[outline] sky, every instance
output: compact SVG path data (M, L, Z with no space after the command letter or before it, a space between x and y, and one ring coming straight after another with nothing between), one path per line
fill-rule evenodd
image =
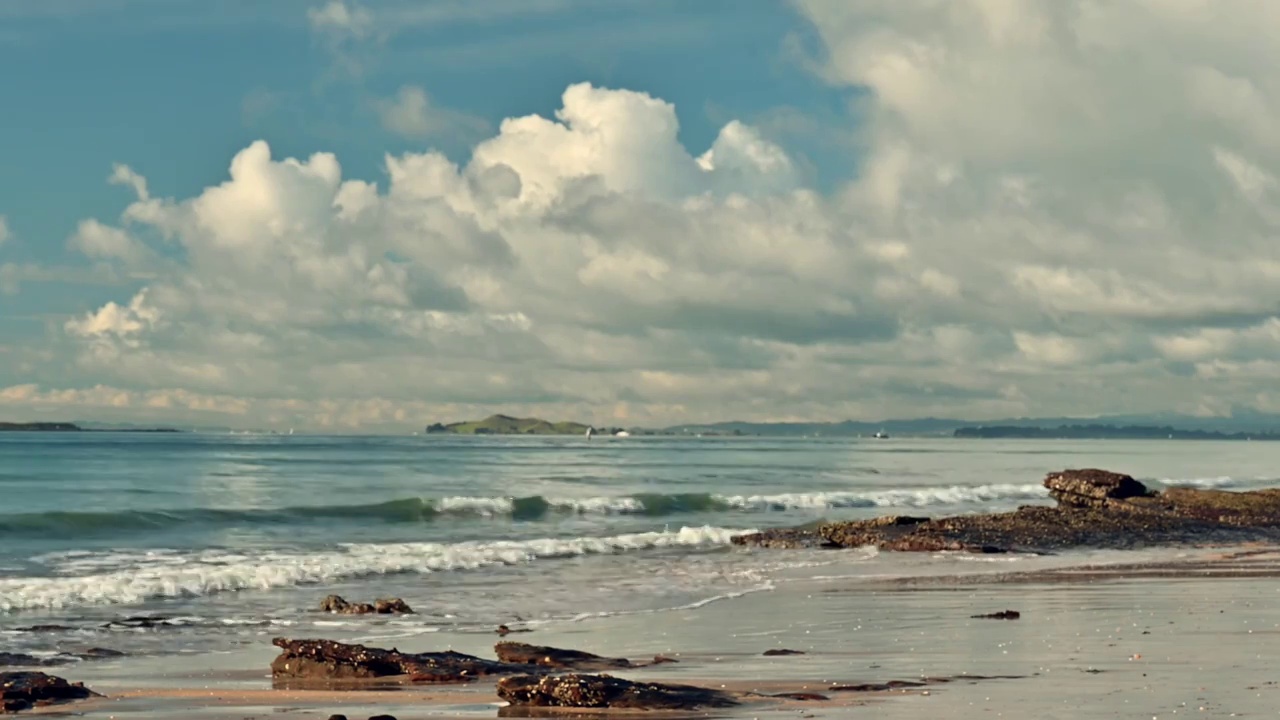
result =
M24 71L0 73L0 419L105 421L392 433L499 412L606 424L655 425L723 420L835 420L935 416L973 418L1175 412L1217 417L1244 410L1280 413L1280 46L1272 41L1280 4L1264 0L387 0L0 0L0 65Z

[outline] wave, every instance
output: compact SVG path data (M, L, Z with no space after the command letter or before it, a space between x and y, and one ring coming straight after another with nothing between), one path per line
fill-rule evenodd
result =
M0 536L55 534L77 536L191 527L195 525L225 526L287 524L326 519L412 523L433 521L443 517L501 517L529 521L557 515L637 515L657 517L695 513L724 512L758 512L854 508L923 507L1044 499L1048 493L1038 484L993 484L976 486L955 486L856 491L827 491L748 495L725 495L702 493L659 494L655 493L578 498L533 496L521 497L485 497L403 498L375 504L308 506L273 509L227 509L205 508L89 512L65 511L0 515Z
M130 566L71 577L12 578L0 579L0 612L98 605L135 604L149 600L196 597L253 589L263 590L382 575L406 573L425 574L446 571L462 571L494 566L523 564L545 559L592 555L606 555L665 548L707 548L728 545L731 536L754 531L702 526L673 531L638 533L603 537L551 538L531 540L445 543L348 544L329 551L313 553L268 552L251 554L222 551L202 551L181 557L140 554Z

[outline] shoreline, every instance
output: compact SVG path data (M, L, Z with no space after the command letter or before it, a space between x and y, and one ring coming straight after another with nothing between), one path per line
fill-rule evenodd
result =
M1148 633L1179 621L1189 597L1271 597L1280 587L1280 545L1254 544L1202 548L1179 557L1130 562L1081 562L1057 567L945 573L936 576L880 579L848 577L782 582L773 591L742 596L706 606L645 617L627 616L588 619L541 627L521 640L615 656L644 657L666 653L679 663L611 672L619 677L712 687L745 692L817 692L829 696L826 701L764 700L713 713L721 717L793 717L798 710L819 717L845 717L851 707L874 703L877 717L911 717L914 711L899 708L940 696L1005 698L1010 703L1051 672L1068 670L1086 677L1106 677L1143 652L1086 652L1011 661L1001 643L1053 631L1060 622L1045 624L1051 612L1101 616L1094 630L1121 628L1125 616L1141 617ZM355 716L388 713L404 720L415 717L493 717L501 705L489 681L463 686L400 687L396 689L308 690L274 689L265 658L274 656L274 649L255 647L219 656L137 658L47 671L85 684L109 697L45 710L115 718L197 716L216 720L265 717L284 711L327 717L330 711ZM435 633L400 640L404 649L450 649L491 658L494 636ZM957 682L857 693L831 693L832 684L910 681L939 676L957 677ZM1024 613L1018 621L971 619L969 610L996 611L1008 607ZM965 675L1022 676L1017 679L965 682ZM1239 625L1238 619L1216 612L1206 614L1216 624ZM766 658L765 649L795 649L800 655ZM1267 607L1272 634L1280 627L1280 612ZM1084 602L1093 596L1130 598L1125 602ZM996 652L974 652L973 641L995 646ZM1250 613L1264 606L1253 602Z

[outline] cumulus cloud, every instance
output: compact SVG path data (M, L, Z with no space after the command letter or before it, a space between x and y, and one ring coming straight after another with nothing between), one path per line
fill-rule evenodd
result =
M117 225L83 225L77 248L114 262L162 240L182 259L157 270L140 295L127 294L65 324L79 373L133 396L181 391L205 398L243 398L246 417L394 425L497 410L635 422L764 417L998 416L1280 407L1274 384L1280 261L1275 259L1280 163L1280 50L1266 32L1280 16L1274 3L1241 3L1225 14L1212 3L932 0L797 0L821 42L815 67L828 82L850 89L849 158L857 179L829 193L805 186L789 153L745 123L728 121L708 148L684 146L676 107L642 91L575 84L565 90L556 113L507 118L460 165L435 151L387 156L379 183L347 177L335 155L281 159L262 141L237 152L223 181L187 198L154 198L140 174L120 169L111 178L136 192ZM403 134L426 136L440 123L426 93L410 87L386 103L382 119ZM358 7L338 2L313 13L317 27L359 27Z

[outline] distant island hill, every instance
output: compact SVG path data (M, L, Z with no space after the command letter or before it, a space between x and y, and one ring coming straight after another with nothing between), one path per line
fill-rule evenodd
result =
M87 428L75 423L65 422L0 422L0 432L132 432L175 433L183 431L169 428Z
M426 428L426 434L483 435L585 435L589 433L604 435L631 435L633 431L617 427L597 427L573 421L552 422L538 418L518 418L500 414L496 414L481 420L456 422L448 424L435 423ZM653 431L635 430L634 434L654 434Z
M1165 426L1119 426L1118 425L1065 425L1054 427L1024 426L978 426L957 428L952 435L957 438L984 439L1158 439L1271 441L1280 440L1280 432L1273 431L1251 432L1227 432L1176 428Z
M586 435L589 430L598 435L619 435L737 437L749 436L780 437L866 437L889 438L894 436L881 430L871 430L875 423L759 423L737 422L666 427L662 429L598 427L575 421L554 422L538 418L520 418L499 414L484 419L449 423L436 423L425 428L428 435ZM960 439L1149 439L1267 441L1280 439L1280 430L1232 431L1201 429L1163 425L1138 425L1101 423L1046 425L1016 424L979 425L956 422L949 427L909 428L900 426L909 422L930 423L938 421L900 421L881 423L880 427L891 427L898 435L922 437L952 437Z

